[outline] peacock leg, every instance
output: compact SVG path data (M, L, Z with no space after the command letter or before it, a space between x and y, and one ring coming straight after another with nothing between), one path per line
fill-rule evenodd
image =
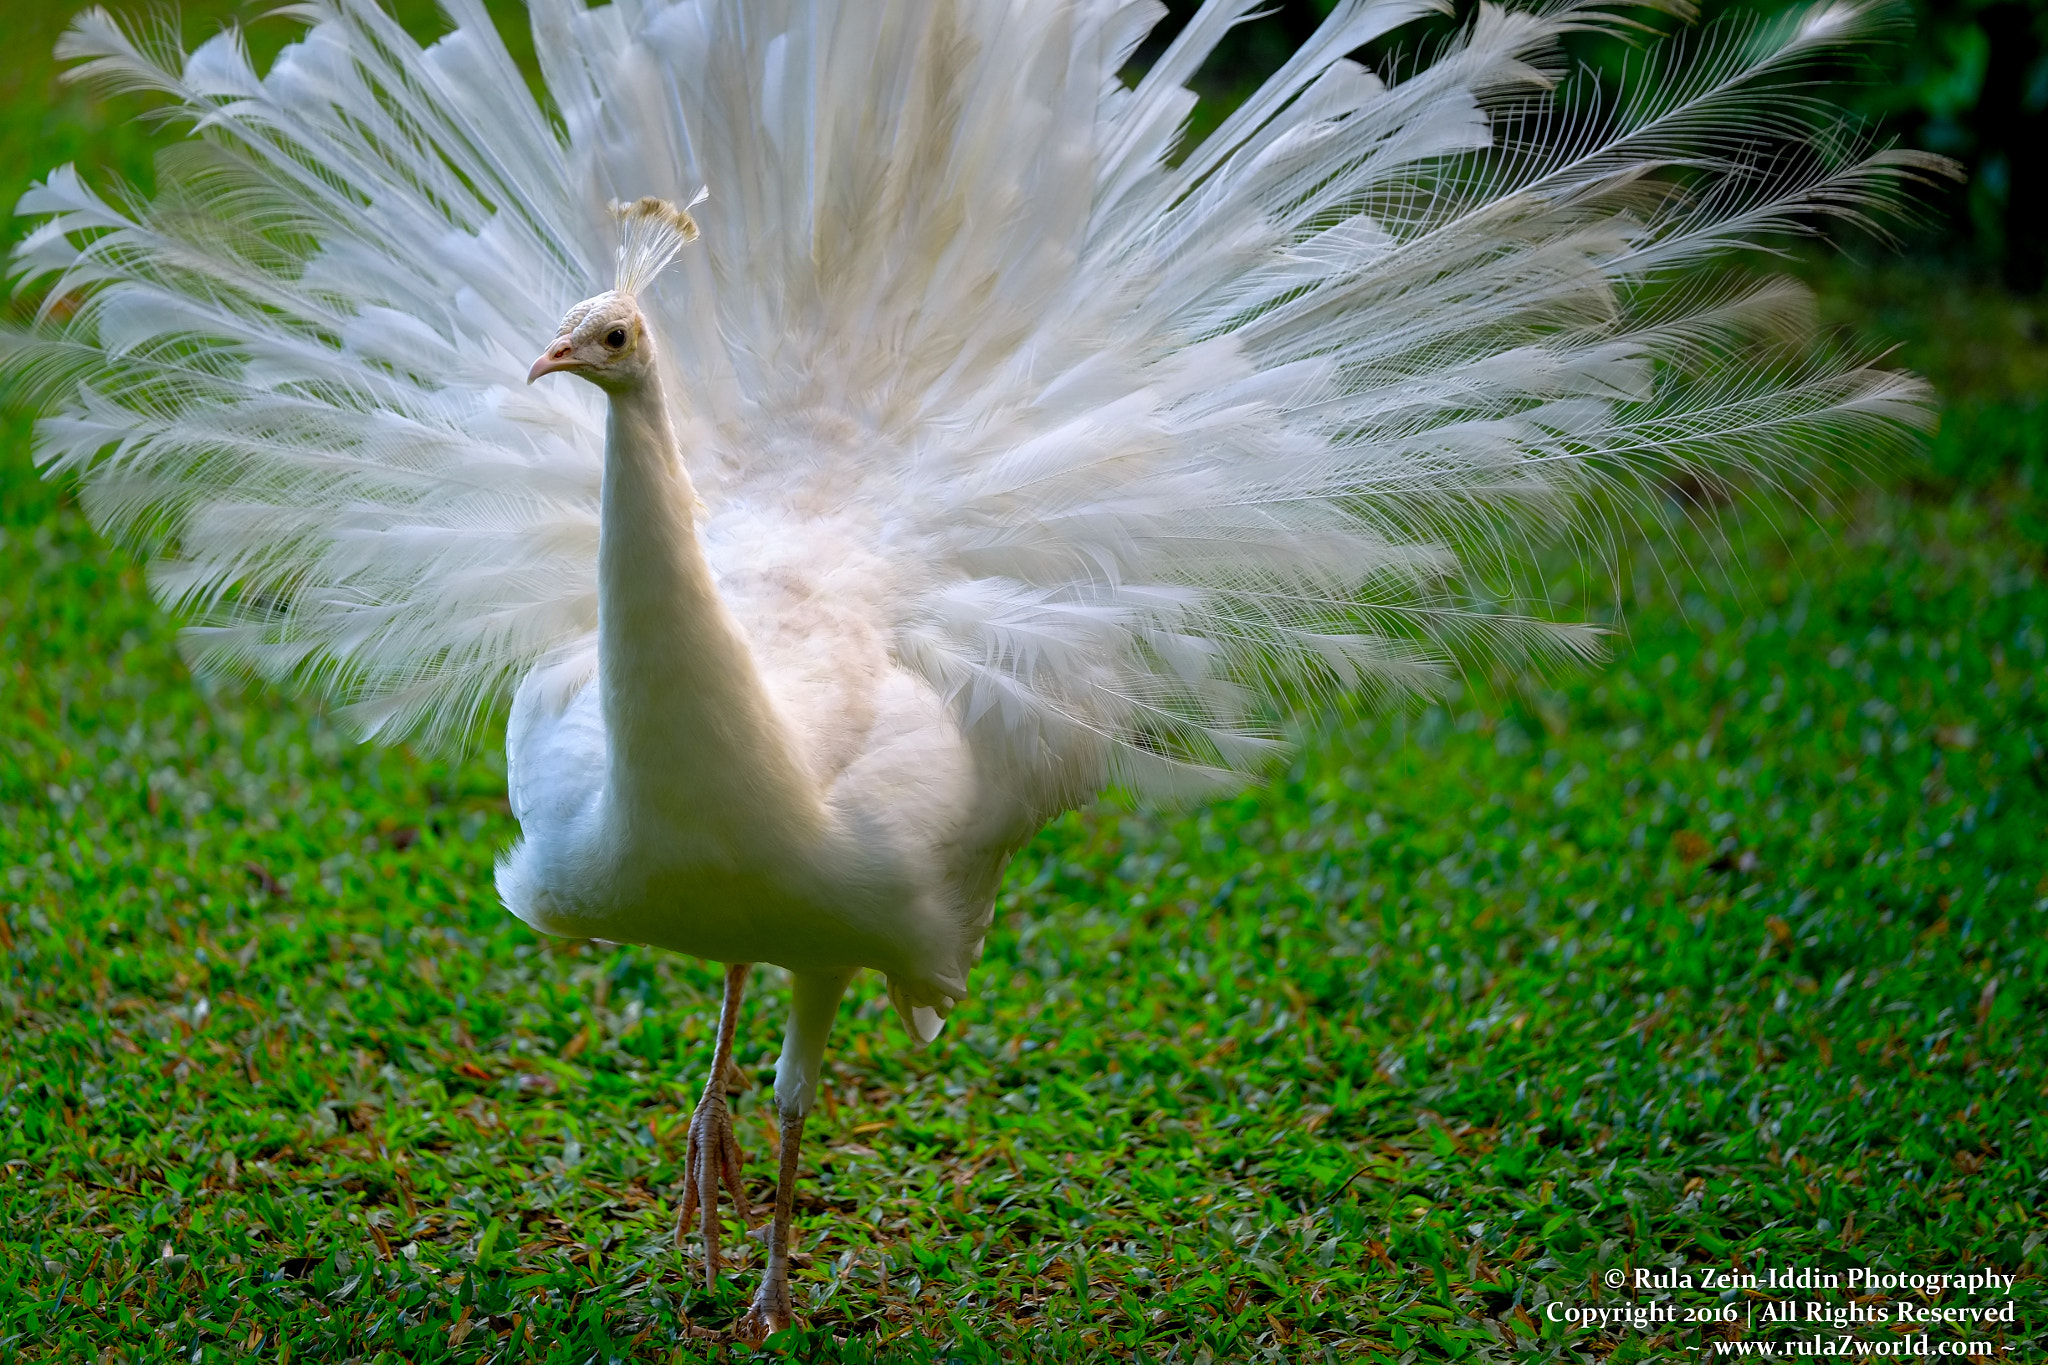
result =
M792 1008L776 1075L775 1100L780 1122L779 1173L766 1272L748 1314L736 1325L737 1334L744 1339L757 1341L792 1324L793 1312L789 1281L789 1249L804 1120L813 1104L822 1067L822 1056L841 998L856 969L792 973Z
M793 1319L789 1282L789 1246L802 1134L806 1115L791 1108L781 1113L779 1172L768 1259L764 1277L746 1318L739 1324L740 1336L757 1341L790 1325Z
M750 963L727 966L719 1026L711 1072L690 1124L685 1169L685 1191L675 1235L680 1246L698 1210L702 1211L706 1288L715 1288L721 1266L718 1201L721 1182L732 1198L744 1226L752 1214L742 1185L742 1158L725 1098L740 1004Z

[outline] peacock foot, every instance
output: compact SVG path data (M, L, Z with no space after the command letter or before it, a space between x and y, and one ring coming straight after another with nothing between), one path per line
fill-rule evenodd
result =
M730 1195L743 1225L752 1218L742 1181L743 1158L733 1129L730 1113L722 1094L708 1089L695 1110L690 1124L684 1174L685 1188L675 1236L679 1246L689 1231L697 1212L702 1211L706 1288L714 1288L722 1265L720 1249L719 1195L721 1184Z
M758 1342L792 1324L793 1315L786 1271L777 1275L772 1267L770 1273L765 1276L748 1312L734 1326L735 1335L743 1341Z

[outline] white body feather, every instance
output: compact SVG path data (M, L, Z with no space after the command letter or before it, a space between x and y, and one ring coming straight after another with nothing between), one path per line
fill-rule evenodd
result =
M1206 140L1172 161L1201 60L1258 0L1212 0L1133 89L1117 75L1159 10L1118 0L536 0L532 20L552 111L534 100L474 0L448 0L455 31L425 50L362 0L311 0L310 31L259 78L231 33L186 56L147 53L97 13L67 40L89 75L168 91L205 130L152 207L115 208L62 169L22 202L48 218L19 259L77 312L6 343L0 361L71 396L39 432L51 468L79 473L99 523L155 547L162 594L200 617L199 660L327 686L371 734L459 737L511 691L511 797L527 837L500 870L507 904L539 928L781 963L820 983L876 966L920 1037L964 991L1005 857L1046 818L1116 781L1155 795L1214 789L1267 759L1284 710L1329 695L1381 697L1433 686L1460 655L1588 652L1591 633L1474 606L1460 573L1513 563L1522 534L1565 523L1587 485L1715 461L1779 470L1824 437L1863 440L1925 416L1910 378L1800 359L1803 303L1788 285L1648 289L1672 271L1816 212L1855 213L1931 161L1854 152L1799 81L1868 21L1839 3L1771 32L1664 49L1628 96L1575 123L1550 103L1556 36L1609 21L1586 7L1480 8L1433 64L1391 84L1344 55L1429 10L1426 0L1346 0L1304 50ZM666 356L659 410L616 411L584 385L519 382L565 309L608 279L615 198L685 198L703 184L702 237L643 301Z
M499 867L499 891L514 912L543 932L644 942L722 961L773 961L803 975L828 978L862 966L884 971L904 1020L925 1041L966 990L1004 859L1030 828L1000 785L977 783L973 755L951 710L926 682L894 662L875 619L888 603L880 564L823 527L728 561L737 574L719 584L693 525L694 489L679 462L666 400L658 389L611 401L600 519L598 671L591 683L566 692L538 669L518 689L508 727L509 795L526 836Z

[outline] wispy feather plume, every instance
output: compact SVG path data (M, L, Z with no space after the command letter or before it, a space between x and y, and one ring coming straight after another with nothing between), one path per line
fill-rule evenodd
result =
M621 226L621 241L617 253L617 267L613 287L617 292L631 296L640 294L674 259L684 246L695 241L700 233L696 222L687 210L648 195L630 204L614 202L610 210ZM693 208L710 196L707 187L690 202Z

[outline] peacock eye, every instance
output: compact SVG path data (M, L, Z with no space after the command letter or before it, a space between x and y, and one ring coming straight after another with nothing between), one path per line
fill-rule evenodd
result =
M607 346L613 349L620 349L625 345L627 337L626 331L622 328L614 328L607 333L604 339Z

